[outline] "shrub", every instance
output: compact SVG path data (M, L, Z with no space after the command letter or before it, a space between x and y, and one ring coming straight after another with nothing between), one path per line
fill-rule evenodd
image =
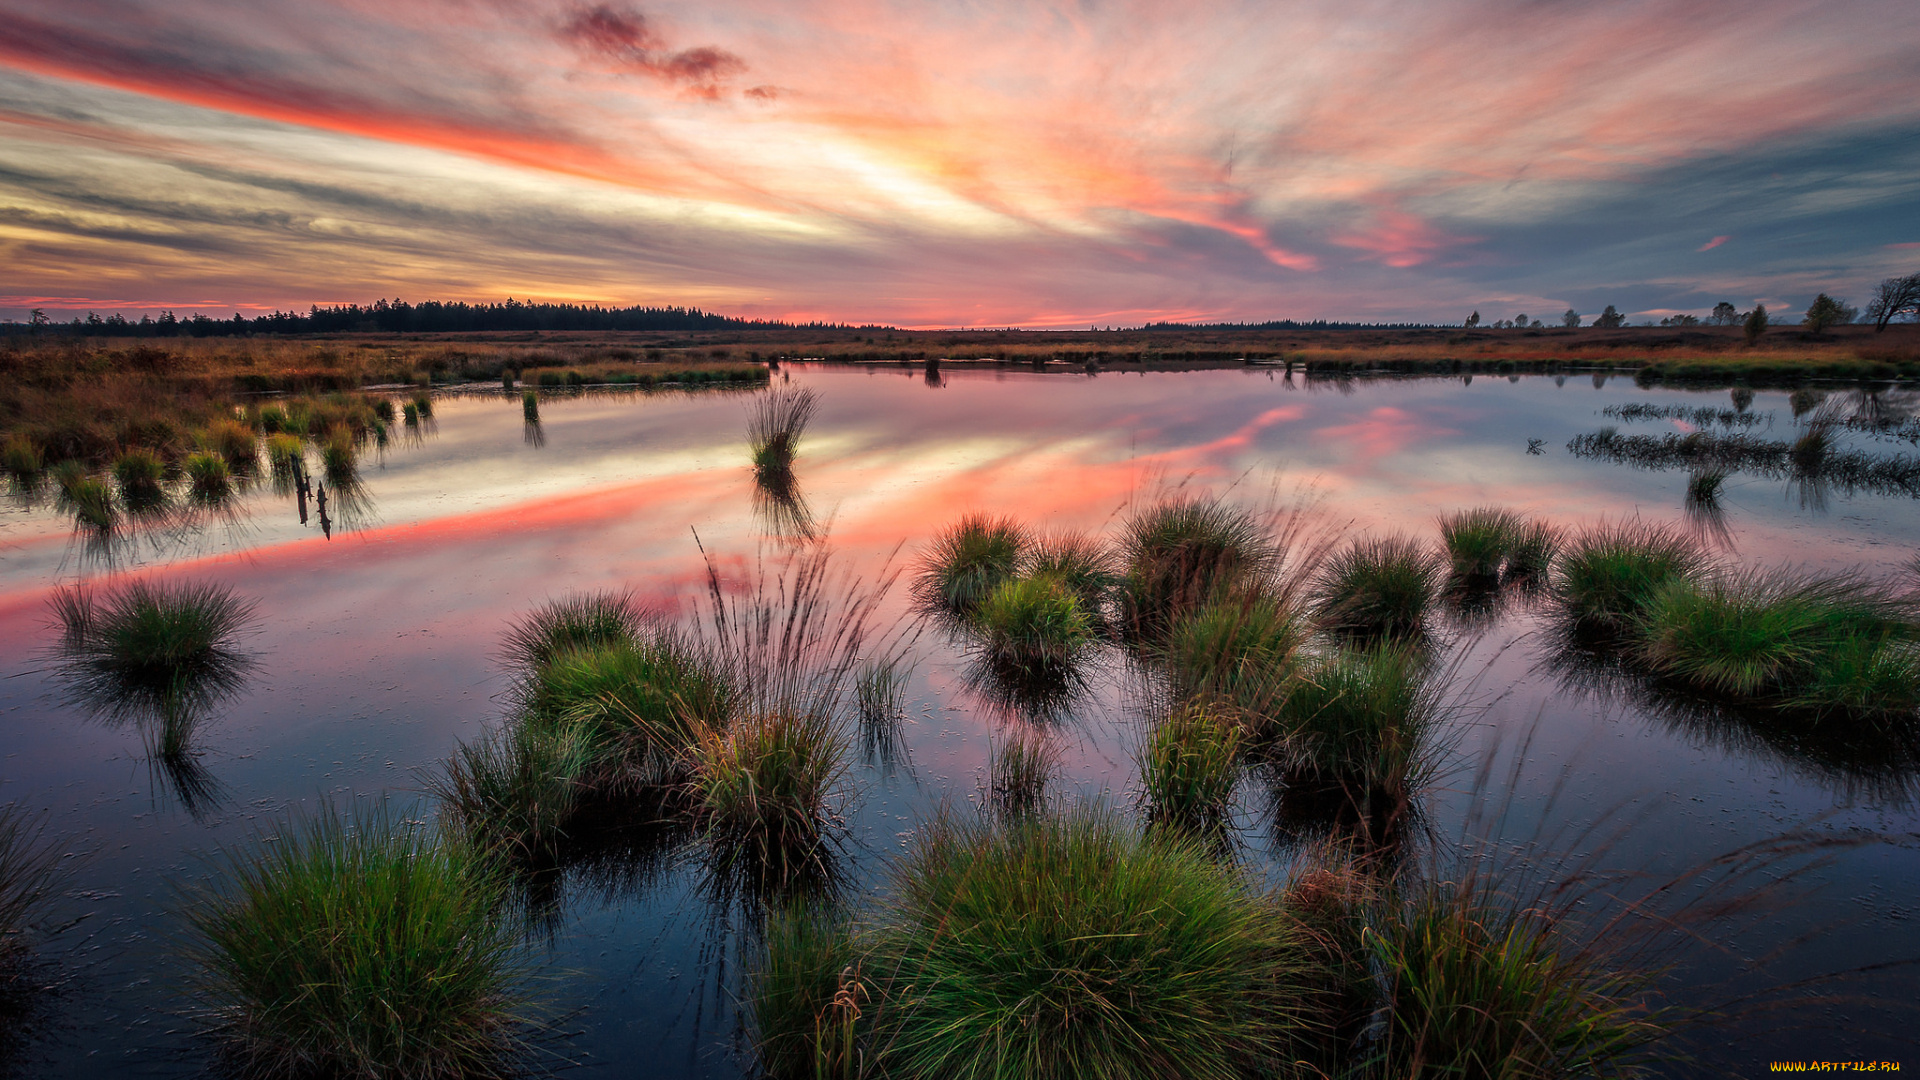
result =
M512 920L502 917L500 884L480 855L379 816L351 826L335 812L284 826L277 842L230 854L223 882L189 911L202 987L236 1053L253 1070L264 1074L426 1078L512 1075L527 1007L525 966Z
M1646 602L1670 581L1688 578L1708 567L1708 557L1695 541L1671 528L1630 521L1597 526L1580 533L1565 547L1558 560L1554 584L1556 596L1565 614L1577 623L1618 632L1629 628Z
M943 532L924 556L915 589L924 604L959 614L969 614L998 587L1017 574L1028 543L1024 528L1011 519L969 514Z
M1097 811L1063 817L1022 817L997 826L948 818L931 825L896 872L865 971L886 973L873 1039L888 1073L901 1076L1070 1078L1237 1077L1282 1069L1288 1041L1299 1031L1296 924L1232 870L1213 863L1201 847L1174 834L1139 835Z
M1336 632L1364 638L1417 636L1423 632L1442 573L1439 560L1421 544L1407 537L1358 538L1328 560L1314 586L1314 607L1321 624Z
M1130 632L1152 638L1164 632L1178 614L1202 604L1217 592L1260 579L1276 558L1272 543L1254 514L1209 496L1186 496L1163 500L1132 515L1122 528L1121 555L1126 568L1120 591L1122 617Z

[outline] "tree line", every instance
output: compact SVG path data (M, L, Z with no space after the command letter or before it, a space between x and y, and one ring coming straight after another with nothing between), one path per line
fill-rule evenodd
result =
M689 307L622 307L517 301L478 304L455 301L426 301L414 305L398 298L365 305L312 306L306 314L283 310L249 318L237 312L230 320L214 319L202 313L181 317L170 311L143 315L136 321L117 313L103 317L93 312L65 323L55 322L36 309L27 325L33 329L89 336L138 337L214 337L259 334L322 334L355 332L438 333L509 331L705 331L755 329L848 329L837 324L811 323L799 324L724 316Z
M1844 300L1820 293L1807 309L1800 324L1816 334L1830 326L1861 322L1873 322L1878 333L1893 321L1904 318L1920 320L1920 272L1901 277L1888 278L1879 283L1864 311ZM1772 323L1763 304L1743 313L1730 302L1720 301L1705 318L1686 313L1664 317L1657 325L1664 327L1743 326L1751 340ZM1542 320L1519 314L1510 319L1497 319L1484 324L1489 329L1541 328L1545 325ZM1605 330L1627 325L1627 316L1610 303L1591 325ZM1583 315L1571 308L1563 313L1557 325L1567 329L1583 326ZM1463 322L1466 329L1482 326L1481 313L1476 310Z

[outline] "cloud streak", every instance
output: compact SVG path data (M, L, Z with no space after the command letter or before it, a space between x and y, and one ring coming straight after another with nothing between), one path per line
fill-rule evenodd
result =
M0 251L14 257L0 294L270 303L470 289L621 302L704 302L744 311L921 324L1068 325L1149 318L1458 318L1455 308L1511 302L1547 311L1607 288L1648 293L1643 309L1680 308L1693 292L1735 278L1746 292L1772 287L1790 258L1825 269L1841 292L1882 271L1898 250L1846 230L1813 251L1783 247L1794 229L1843 203L1885 214L1910 197L1886 159L1805 159L1783 177L1750 175L1683 230L1706 245L1672 240L1668 221L1592 220L1607 240L1567 247L1569 224L1609 200L1683 193L1699 170L1781 156L1808 145L1875 146L1864 134L1920 129L1920 12L1891 0L1829 7L1802 0L1758 0L1733 24L1703 0L1581 7L1487 0L1298 3L1281 19L1264 3L1202 2L1178 11L1142 0L1106 4L833 0L807 6L752 0L689 4L175 0L16 0L0 56ZM1725 250L1750 260L1747 275L1681 257ZM1786 226L1775 233L1740 218L1741 199Z

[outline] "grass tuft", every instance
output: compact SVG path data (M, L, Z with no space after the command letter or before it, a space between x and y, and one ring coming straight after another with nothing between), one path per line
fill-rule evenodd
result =
M17 478L32 476L40 472L44 466L44 458L38 444L23 434L15 434L8 437L0 448L0 466Z
M1288 774L1296 779L1343 789L1357 801L1384 800L1388 808L1402 805L1419 781L1425 765L1424 753L1442 718L1437 690L1430 684L1424 659L1410 649L1386 646L1360 651L1343 650L1305 662L1282 716L1278 740Z
M525 390L522 395L523 417L526 423L539 423L541 419L540 414L538 393L533 390Z
M199 501L209 503L222 501L232 493L232 476L227 461L217 454L203 451L192 454L185 459L184 468L192 495Z
M1048 786L1060 768L1060 751L1044 731L1022 725L1010 728L1008 736L994 752L989 769L987 796L988 804L1005 814L1022 815L1035 813L1044 808Z
M1120 588L1121 616L1130 633L1150 639L1160 636L1180 614L1199 606L1219 592L1259 580L1273 564L1277 552L1256 514L1210 496L1181 496L1160 501L1130 516L1124 524L1120 550L1126 569Z
M507 632L503 650L509 665L531 670L549 662L563 651L636 642L649 621L629 592L602 591L570 594L561 599L547 602L527 614Z
M1002 584L1016 577L1030 542L1022 525L1010 518L998 518L969 514L941 534L923 558L915 589L923 604L957 614L970 614Z
M162 744L178 741L170 736L186 730L200 713L238 690L252 659L238 648L237 636L253 619L253 606L226 587L211 582L166 584L137 580L101 596L81 585L57 591L52 604L63 635L56 656L77 697L112 718L157 719L163 722Z
M1513 511L1499 507L1484 506L1443 516L1439 521L1441 537L1450 558L1452 574L1458 578L1487 580L1498 577L1525 526L1523 519Z
M1576 535L1565 547L1557 562L1554 587L1562 611L1577 624L1615 632L1629 630L1643 607L1667 583L1692 576L1709 565L1707 555L1695 540L1669 527L1630 521L1596 526Z
M819 394L810 388L795 389L784 387L770 390L757 398L749 420L748 436L755 470L761 474L776 474L790 470L797 455L799 442L817 407Z
M1289 694L1296 654L1305 637L1301 621L1278 596L1262 591L1217 596L1174 624L1159 657L1177 700L1202 700L1229 706L1256 727L1272 717Z
M981 633L986 661L995 668L1029 677L1069 669L1096 640L1095 630L1072 588L1048 574L1009 579L997 586L975 610L973 620Z
M1216 831L1222 826L1238 778L1242 728L1234 714L1199 703L1191 703L1177 709L1152 729L1141 760L1143 793L1151 822L1199 832Z
M724 730L706 732L695 746L695 766L690 784L697 821L726 854L747 856L755 866L794 870L815 856L829 823L830 801L836 794L845 772L845 747L825 716L779 712L748 715Z
M1098 540L1084 533L1068 532L1040 536L1031 543L1025 559L1025 571L1028 575L1053 577L1073 593L1091 623L1100 622L1108 597L1118 580L1111 555Z
M230 853L223 881L187 913L198 939L193 955L201 969L200 984L236 1056L256 1074L423 1078L500 1077L517 1073L521 1027L527 1022L526 967L515 924L502 916L502 885L479 854L380 815L351 824L330 811L286 825L276 842Z
M1357 539L1327 560L1314 587L1314 607L1321 624L1335 632L1366 639L1413 637L1423 633L1443 573L1439 559L1419 542L1403 536Z
M136 448L123 453L113 464L112 471L124 505L136 512L158 508L166 502L165 485L165 465L158 455L148 450Z

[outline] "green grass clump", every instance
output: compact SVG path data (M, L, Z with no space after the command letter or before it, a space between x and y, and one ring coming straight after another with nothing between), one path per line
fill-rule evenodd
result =
M422 392L413 396L411 403L417 416L421 419L429 419L433 417L434 411L433 399L430 393Z
M1150 639L1161 635L1179 614L1198 606L1219 592L1256 581L1272 566L1276 552L1256 514L1209 496L1183 496L1163 500L1132 515L1124 524L1120 548L1125 570L1119 593L1122 619L1131 632Z
M0 466L16 477L27 477L39 473L44 466L44 459L39 447L25 435L16 434L7 438L0 450Z
M567 831L588 792L582 778L593 776L602 756L579 727L546 728L517 723L459 747L442 772L427 783L451 829L477 850L502 855L520 866L550 863L567 835Z
M1074 592L1062 581L1045 574L1002 581L975 610L972 620L981 633L986 660L997 669L1033 675L1068 669L1097 638L1092 624Z
M1730 572L1669 581L1649 598L1642 609L1634 659L1649 669L1706 693L1741 698L1791 698L1825 673L1833 690L1850 685L1859 690L1905 665L1877 668L1871 646L1894 639L1911 643L1919 634L1910 604L1856 575L1802 577L1787 573ZM1829 665L1835 661L1857 672L1844 678ZM1916 692L1908 687L1894 700L1911 704Z
M749 420L748 436L755 472L762 474L790 471L797 454L799 442L818 405L818 393L812 389L777 388L758 397Z
M383 424L390 425L397 421L397 412L393 399L385 397L378 397L371 400L370 406L373 417Z
M598 774L577 778L595 786L668 783L683 775L698 741L709 732L724 729L734 708L734 691L716 665L675 635L660 631L639 641L575 648L560 653L530 673L521 683L522 722L548 729L576 729L592 748Z
M277 842L230 853L223 881L189 911L202 990L235 1054L256 1074L415 1078L499 1077L514 1074L527 1015L526 966L514 922L502 916L502 888L483 856L381 816L351 824L329 812L284 826Z
M287 411L278 404L263 406L259 411L257 420L260 431L269 436L286 432L290 429Z
M1003 583L1017 576L1029 542L1024 528L1012 519L970 514L943 532L924 556L915 589L923 603L956 614L969 614Z
M1700 469L1690 473L1687 484L1685 499L1689 505L1712 505L1717 503L1721 495L1724 483L1729 474L1724 468L1713 467Z
M231 471L242 474L251 474L257 466L258 454L258 442L252 426L230 418L222 418L211 423L199 439L203 448L219 455Z
M1339 633L1368 639L1410 637L1423 633L1442 575L1440 560L1421 543L1406 537L1359 538L1328 559L1316 581L1313 592L1315 613L1324 627Z
M109 533L120 524L120 510L107 483L82 471L76 477L64 468L71 463L64 462L56 468L55 477L58 487L58 503L63 509L72 514L77 525L97 533Z
M1643 1004L1652 979L1596 949L1569 944L1556 912L1549 906L1504 904L1482 883L1471 880L1424 886L1388 910L1380 928L1367 936L1371 958L1391 989L1385 1033L1364 1065L1385 1076L1515 1078L1637 1075L1651 1044L1666 1034L1667 1026Z
M1052 577L1073 592L1090 621L1099 622L1109 595L1117 580L1111 555L1097 539L1082 533L1069 532L1042 536L1031 543L1024 563L1027 575Z
M1484 506L1444 516L1438 521L1441 537L1450 558L1452 574L1467 579L1490 579L1498 577L1525 526L1523 519L1513 511L1496 507Z
M1669 527L1629 521L1597 526L1580 533L1568 543L1557 561L1554 584L1556 596L1565 614L1578 624L1616 632L1630 629L1646 602L1670 582L1688 578L1707 568L1709 559L1696 541Z
M793 866L813 853L825 835L830 803L844 775L845 748L826 716L777 712L746 716L724 730L710 731L697 743L691 787L697 819L711 839L720 842L728 854L748 856L757 866Z
M862 1075L859 1040L867 1025L860 1024L870 1004L850 926L844 917L813 905L785 905L770 912L763 931L764 960L749 976L748 1011L757 1036L756 1049L761 1069L774 1080L855 1080Z
M1280 598L1263 591L1219 595L1175 622L1158 656L1178 700L1203 700L1230 706L1256 726L1278 708L1289 692L1296 653L1305 636L1300 620Z
M419 406L413 402L406 402L403 407L403 414L404 424L408 427L416 427L420 424L421 414Z
M1522 523L1507 551L1506 580L1530 583L1544 582L1564 540L1560 530L1546 522L1528 521Z
M1298 929L1284 911L1231 869L1213 863L1201 845L1172 832L1137 833L1104 813L1084 811L1064 817L1030 816L991 822L948 818L934 823L895 872L863 970L883 973L872 1043L888 1076L986 1078L1233 1078L1277 1073L1286 1067L1288 1042L1300 1032Z
M272 434L267 437L266 446L270 464L275 470L288 471L296 463L304 460L304 444L297 436L286 434Z
M144 449L133 449L124 453L113 463L112 472L119 488L122 502L130 508L146 508L155 506L164 501L165 464L156 453Z
M539 399L536 391L528 390L522 393L523 416L526 423L540 423Z
M351 486L357 479L357 448L352 434L345 429L338 428L331 430L321 449L322 466L326 479L337 488Z
M620 591L573 593L535 608L510 628L505 637L503 653L510 665L526 669L538 668L566 650L637 642L649 620L628 592Z
M1242 729L1235 715L1196 702L1179 708L1154 727L1141 758L1143 794L1151 821L1180 828L1199 830L1218 827L1222 823L1238 777Z
M212 502L223 500L231 493L232 477L227 461L217 454L209 452L197 452L185 458L184 468L192 494L201 501Z
M107 715L160 718L171 727L239 689L251 659L238 647L237 636L253 619L253 605L224 586L210 582L166 584L137 580L101 596L81 586L58 591L52 604L63 633L57 655L64 673L82 698Z
M1288 774L1298 780L1340 788L1356 801L1382 799L1389 807L1403 803L1415 787L1426 764L1423 755L1442 717L1438 697L1427 676L1425 661L1413 650L1386 646L1360 651L1343 650L1305 662L1279 721L1278 741Z

